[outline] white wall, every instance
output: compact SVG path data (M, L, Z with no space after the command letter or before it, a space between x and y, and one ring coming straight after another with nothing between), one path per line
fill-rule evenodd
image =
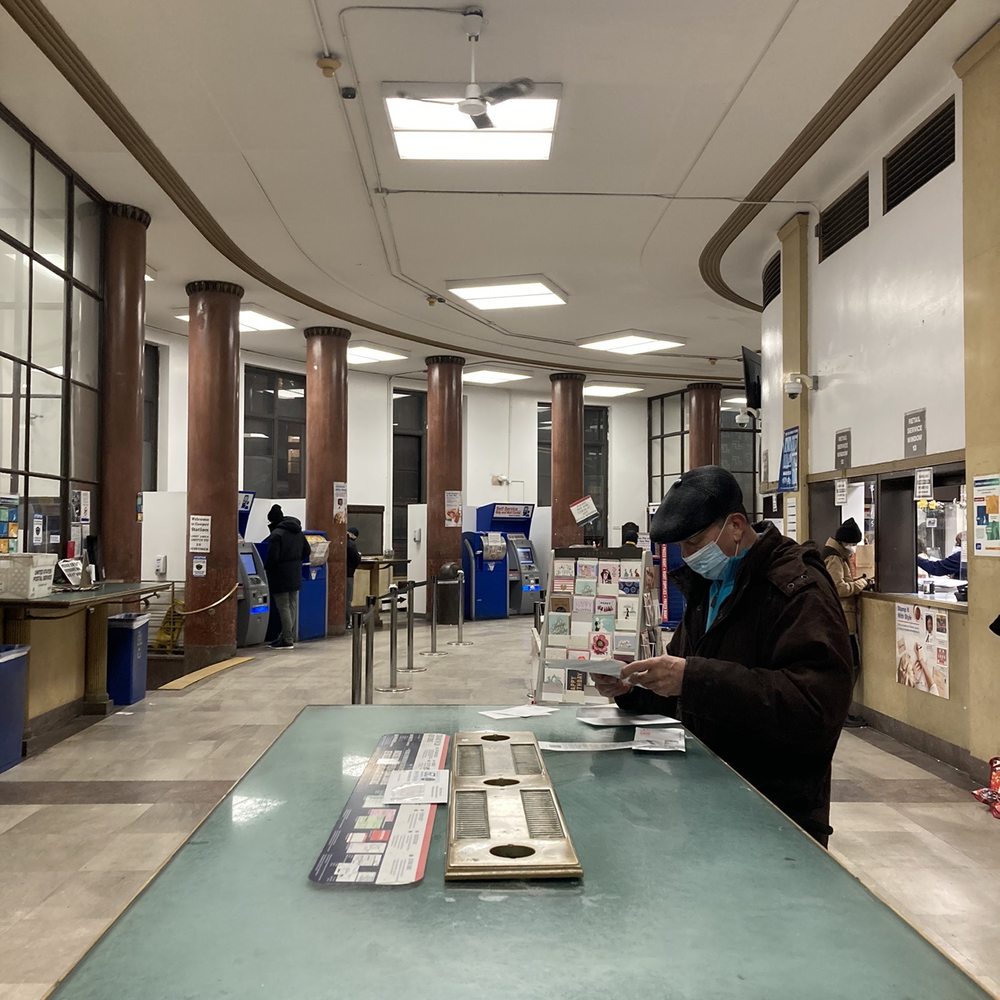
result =
M762 383L761 390L761 479L772 482L778 479L783 438L783 395L782 384L783 362L782 327L782 297L780 293L763 311L761 322ZM763 452L767 452L768 462L767 476L763 476Z
M648 442L647 402L645 398L619 400L611 404L609 420L609 509L608 513L609 543L615 545L620 544L620 525L631 520L644 528L647 505L648 481L647 459Z
M159 346L160 366L158 417L158 458L157 485L159 491L187 491L187 429L188 341L185 337L148 327L145 332L146 342Z

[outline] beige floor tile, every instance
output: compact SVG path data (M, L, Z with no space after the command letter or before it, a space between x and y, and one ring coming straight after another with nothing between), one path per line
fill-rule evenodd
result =
M841 834L856 833L901 831L916 832L921 829L918 823L897 811L889 804L878 802L832 802L831 807L831 823L835 832L831 842L834 847L839 847Z
M137 819L122 830L123 833L141 833L164 834L182 833L188 835L208 816L214 805L207 803L160 802L152 805Z
M111 804L96 804L44 805L37 809L9 831L15 834L70 834L75 830L85 831L87 835L110 834L134 822L149 808L149 804Z
M107 841L102 849L92 855L82 867L86 871L123 872L154 872L173 854L186 838L187 834L179 831L155 833L141 833L125 832L116 834Z
M0 808L0 835L20 823L42 807L38 805L2 805Z
M0 982L0 1000L43 1000L55 984L54 982L40 983L8 983Z
M74 833L19 833L10 831L0 836L0 874L24 872L72 872L78 870L107 844L107 834L79 830Z
M0 935L0 978L16 983L32 983L58 980L71 968L106 928L108 921L104 919L71 919L56 921L41 917L29 917L19 921Z
M84 919L115 919L146 884L150 877L150 872L89 870L74 873L54 892L47 897L29 916L56 921Z

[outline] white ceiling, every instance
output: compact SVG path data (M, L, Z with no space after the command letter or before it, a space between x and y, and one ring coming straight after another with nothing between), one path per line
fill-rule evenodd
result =
M468 55L461 17L406 9L343 9L339 0L317 0L328 47L346 61L336 80L325 79L314 64L323 46L310 0L178 0L156 5L128 0L49 0L49 9L232 238L264 267L297 288L350 313L445 344L473 359L494 353L555 368L569 363L636 373L618 378L657 392L676 384L656 376L739 378L738 346L759 342L759 316L716 297L702 282L696 265L703 246L735 206L724 200L665 201L653 195L669 193L689 198L737 198L749 190L901 11L906 0L705 0L687 4L648 0L489 0L477 60L480 79L499 80L522 76L563 85L552 159L538 163L449 163L398 160L379 96L383 80L465 82ZM147 288L149 324L182 334L185 325L173 318L190 279L217 278L244 283L247 300L306 324L339 323L253 282L211 248L4 13L0 17L0 99L107 198L137 204L152 213L147 256L159 279ZM867 103L782 197L811 199L846 157L860 160L887 113L897 117L950 71L950 63L997 15L992 0L960 0ZM543 273L570 294L568 306L492 313L479 319L445 305L427 306L425 288L445 297L446 280ZM794 206L770 207L726 257L723 272L736 290L759 300L760 253ZM579 350L574 342L626 327L682 336L687 347L656 356L625 358ZM243 335L245 349L295 360L304 357L303 337L296 332ZM398 343L411 359L367 370L415 374L434 349ZM356 339L392 345L383 335L355 327ZM375 195L375 187L444 193ZM360 98L344 102L338 90L356 84ZM544 373L515 387L537 392Z

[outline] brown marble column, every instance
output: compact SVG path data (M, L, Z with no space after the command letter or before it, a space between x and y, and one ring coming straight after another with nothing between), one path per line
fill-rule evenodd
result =
M211 515L211 537L205 577L193 577L191 551L187 555L185 602L186 611L216 606L185 619L185 666L189 672L233 656L236 648L236 593L223 600L237 581L237 514L239 423L239 308L244 289L235 284L219 281L195 281L185 287L189 298L188 406L188 516Z
M584 496L583 450L583 388L586 376L580 373L553 373L550 378L552 388L551 471L552 517L551 538L553 548L583 543L584 529L577 525L569 508L570 504Z
M146 234L151 215L131 205L112 203L107 206L104 257L105 326L102 347L102 405L100 536L105 575L109 579L137 583L141 573L141 523L137 520L136 499L142 487L143 422L143 384L142 375L144 338Z
M709 465L719 465L721 456L720 414L721 400L721 383L696 383L688 386L689 420L689 469Z
M461 512L446 525L445 495L446 491L461 491L463 487L462 446L462 374L465 358L452 356L426 357L427 373L427 528L426 537L427 579L437 575L444 563L461 563Z
M342 635L346 630L346 522L334 520L334 482L347 482L348 404L347 347L351 334L349 330L337 327L309 327L304 330L307 348L306 371L306 527L326 532L330 541L327 569L328 600L327 607L327 635Z

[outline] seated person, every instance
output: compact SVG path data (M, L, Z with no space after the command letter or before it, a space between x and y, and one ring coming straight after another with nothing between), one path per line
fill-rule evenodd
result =
M917 556L917 566L931 576L946 576L960 579L962 559L962 554L961 550L965 532L963 531L957 534L955 540L955 550L950 555L943 559L935 560Z

